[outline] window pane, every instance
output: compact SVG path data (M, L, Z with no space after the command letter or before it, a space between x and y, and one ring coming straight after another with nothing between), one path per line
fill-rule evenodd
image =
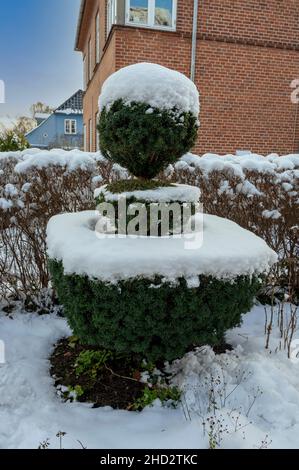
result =
M173 8L173 0L156 0L155 5L155 25L165 26L167 27L171 27L173 26L172 22Z
M74 120L72 120L72 129L71 133L74 134L76 134L76 121Z
M148 22L148 0L130 0L130 22L136 23L139 24L147 24Z
M70 133L70 122L71 121L67 120L65 122L65 133L68 134Z

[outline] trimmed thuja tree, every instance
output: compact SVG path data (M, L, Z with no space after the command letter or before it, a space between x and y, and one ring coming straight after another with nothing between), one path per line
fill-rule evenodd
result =
M101 114L98 127L100 138L101 151L106 158L125 167L135 176L145 178L153 178L168 165L175 162L193 146L196 139L198 127L196 117L189 112L181 112L175 108L168 110L162 110L143 103L135 103L127 104L121 99L113 103L109 110L105 107Z
M127 168L132 175L132 179L99 188L96 193L99 215L89 212L59 215L51 219L48 228L48 238L50 265L53 281L71 327L82 342L125 354L137 354L151 361L176 359L193 347L205 344L215 345L223 341L226 330L240 324L242 314L249 311L260 283L258 276L275 261L275 255L262 240L231 222L211 216L205 216L204 244L188 252L183 240L175 237L176 230L185 226L186 216L182 224L177 222L187 205L191 206L188 222L197 218L194 214L200 195L200 189L181 185L168 185L153 179L159 172L178 159L194 145L199 124L199 96L195 85L183 75L154 64L138 64L118 71L107 80L103 87L99 103L101 113L99 123L100 143L102 152L106 158ZM163 211L156 207L162 203L172 210L168 229L161 229ZM128 225L135 223L141 236L133 239L128 236ZM145 233L139 230L143 220L157 231L153 234L146 223ZM153 225L151 206L160 215ZM133 221L138 210L143 215ZM101 205L111 205L102 212ZM174 217L174 204L178 210ZM121 223L122 211L126 215ZM237 242L241 246L236 253Z

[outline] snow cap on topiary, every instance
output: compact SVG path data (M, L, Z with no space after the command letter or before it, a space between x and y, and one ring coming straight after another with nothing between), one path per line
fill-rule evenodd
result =
M153 63L138 63L121 69L109 77L103 85L101 94L99 100L99 107L101 112L104 108L109 109L115 101L122 99L125 104L130 104L136 102L147 104L154 108L165 110L171 110L175 108L182 113L189 112L198 119L200 109L199 100L199 94L196 86L191 80L181 73Z

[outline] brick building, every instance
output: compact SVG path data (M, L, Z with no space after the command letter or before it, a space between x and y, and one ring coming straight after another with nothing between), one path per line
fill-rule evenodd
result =
M194 79L201 93L201 126L195 151L201 154L207 152L225 153L249 149L263 154L272 152L289 153L299 150L299 120L298 105L291 103L291 82L299 77L299 0L82 0L75 48L83 53L85 89L84 105L85 145L86 150L95 150L98 145L96 127L98 108L98 99L102 84L109 75L120 68L138 62L154 62L177 70Z

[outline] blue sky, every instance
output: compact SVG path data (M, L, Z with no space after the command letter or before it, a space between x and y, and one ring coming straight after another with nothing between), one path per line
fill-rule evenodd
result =
M52 106L58 106L73 93L82 86L82 69L81 54L74 51L75 36L80 0L0 0L0 80L4 80L6 87L6 104L0 104L0 117L7 115L14 117L18 115L29 115L29 109L32 104L38 101L42 101Z

